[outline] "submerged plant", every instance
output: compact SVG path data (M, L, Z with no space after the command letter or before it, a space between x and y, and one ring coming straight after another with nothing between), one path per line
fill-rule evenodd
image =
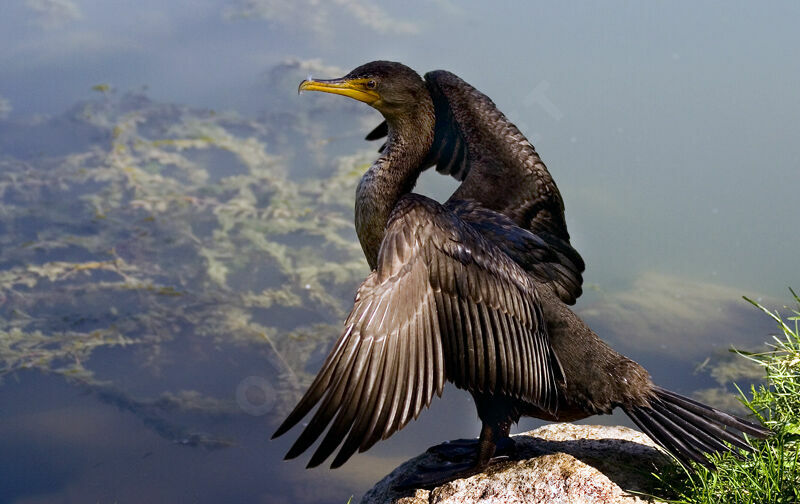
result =
M217 447L227 443L158 419L174 412L235 415L247 410L235 402L237 383L255 373L275 391L265 418L282 415L311 378L306 368L335 336L357 283L368 271L352 227L352 192L370 153L336 157L300 174L313 178L289 177L292 147L274 148L289 123L303 124L303 117L249 119L153 102L138 94L115 97L105 88L102 96L40 126L51 134L42 147L49 150L64 135L68 141L64 151L32 154L7 151L0 156L0 382L32 370L60 377L93 393L100 400L136 415L162 436L181 444ZM228 396L214 397L201 390L156 380L169 370L173 376L200 374L192 367L230 379ZM162 387L154 398L135 397L119 385L133 373ZM102 365L109 358L115 366Z

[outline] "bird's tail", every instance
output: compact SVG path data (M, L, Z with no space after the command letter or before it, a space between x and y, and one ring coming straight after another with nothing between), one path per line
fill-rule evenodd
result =
M662 388L654 387L654 396L650 401L650 407L635 407L625 408L625 412L642 431L685 464L691 460L706 466L712 465L704 454L729 451L735 452L737 448L748 451L753 451L743 435L764 438L771 434L768 429Z

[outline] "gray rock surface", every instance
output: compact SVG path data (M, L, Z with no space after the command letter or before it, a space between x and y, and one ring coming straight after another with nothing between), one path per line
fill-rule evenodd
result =
M653 480L650 474L669 464L669 460L646 435L625 427L564 424L551 424L526 433L515 435L516 453L512 460L496 463L484 472L471 477L453 481L429 491L423 489L400 491L393 490L394 483L413 473L419 465L435 465L443 462L437 455L429 451L404 463L382 480L362 498L362 504L396 503L401 504L488 503L565 504L629 504L649 502L661 502L628 492L651 493Z

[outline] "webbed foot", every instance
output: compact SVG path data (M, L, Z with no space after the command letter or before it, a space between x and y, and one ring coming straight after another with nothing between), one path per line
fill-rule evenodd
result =
M458 439L439 444L429 448L427 452L435 455L449 462L460 462L466 459L473 459L478 449L479 439ZM513 457L516 453L515 442L511 437L506 437L499 440L496 444L495 455L500 456Z

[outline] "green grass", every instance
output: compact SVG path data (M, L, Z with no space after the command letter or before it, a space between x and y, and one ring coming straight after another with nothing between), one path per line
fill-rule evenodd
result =
M775 435L766 440L751 440L755 451L738 457L731 454L717 455L711 457L716 467L713 471L696 464L688 469L678 465L656 476L660 484L659 493L668 496L668 502L687 504L795 504L800 503L800 410L800 333L798 326L800 311L792 310L793 315L785 318L752 300L744 298L777 322L780 333L774 336L767 351L758 353L738 352L744 358L751 359L762 367L765 373L765 385L751 386L749 397L740 390L743 402L763 424L769 427ZM800 297L791 290L795 301L800 309Z

